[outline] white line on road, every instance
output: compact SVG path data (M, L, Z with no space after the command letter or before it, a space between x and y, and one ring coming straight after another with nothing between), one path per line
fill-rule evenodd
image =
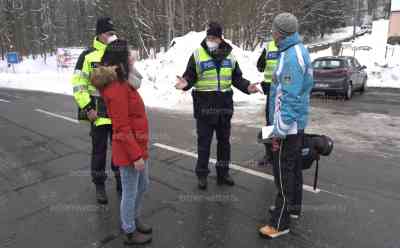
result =
M268 174L257 171L237 165L233 164L230 164L230 168L239 171L255 176L272 181L274 180L273 176L272 176ZM192 157L197 158L197 154L192 152L187 151L174 147L171 146L158 143L154 143L153 145L157 147L177 153ZM321 192L321 190L317 188L315 191L311 186L307 185L303 185L303 189L306 191L317 194L317 193ZM343 195L336 194L325 190L322 191L325 192L333 194L338 196L343 197ZM210 159L210 163L216 164L217 161L214 159Z
M271 175L254 170L237 165L233 164L230 164L230 168L239 171L268 180L272 181L275 179ZM197 158L197 154L177 148L170 146L158 143L154 143L153 145L160 148L178 153L188 156L192 157ZM79 124L80 123L78 120L68 117L50 112L40 109L35 109L35 111L46 114L47 115L65 120L71 122ZM325 190L319 189L314 190L311 186L307 185L303 185L303 189L306 191L317 194L318 193L323 192L343 198L348 198L347 196ZM216 159L210 159L210 163L216 164Z
M3 102L10 103L10 101L2 99L0 99L0 102Z
M57 114L53 113L40 109L35 109L35 111L46 114L47 115L58 118L66 120L70 122L76 123L79 124L79 121L75 119L72 119L72 118Z

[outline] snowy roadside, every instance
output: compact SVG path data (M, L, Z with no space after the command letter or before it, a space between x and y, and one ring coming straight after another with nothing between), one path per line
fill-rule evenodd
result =
M184 36L176 38L173 46L167 52L157 54L156 59L146 59L136 63L137 68L145 76L140 92L147 106L185 111L191 111L192 100L189 92L184 93L176 91L174 86L176 75L181 75L184 71L188 60L193 51L205 36L205 32L191 32ZM25 59L21 64L16 65L16 73L13 73L11 68L7 68L5 61L0 61L0 87L35 90L72 95L70 80L73 70L69 69L57 70L56 56L47 58L47 65L40 60ZM374 22L372 34L359 37L353 45L358 46L369 45L372 49L368 51L357 51L356 56L362 65L366 65L369 77L368 86L373 87L385 87L400 88L400 47L395 47L391 54L390 58L385 60L386 36L388 24L387 19ZM261 48L253 52L243 50L233 44L233 53L238 60L245 77L254 83L263 80L263 75L256 70L256 62L261 52ZM237 104L245 109L246 103L251 107L264 105L264 96L260 94L249 96L235 90L234 99ZM328 40L336 39L340 39L349 35L350 29L346 28L340 32L324 38ZM332 55L331 48L311 54L312 58ZM351 50L345 50L343 55L353 55Z
M356 39L356 41L351 45L354 47L369 47L371 50L358 50L355 52L355 56L361 64L367 66L368 78L368 87L400 88L400 46L389 46L389 48L386 52L387 47L386 45L388 29L388 20L380 20L374 22L371 34L362 36ZM319 52L311 54L312 59L323 56L331 56L332 52L331 48ZM350 48L343 50L343 55L348 56L354 56L354 51ZM386 54L388 58L384 58Z

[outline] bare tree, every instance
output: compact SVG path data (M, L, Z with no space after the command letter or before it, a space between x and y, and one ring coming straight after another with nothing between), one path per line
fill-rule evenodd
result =
M224 26L226 38L246 49L252 49L269 36L273 17L277 14L284 11L291 12L298 16L301 26L301 31L308 38L323 36L334 28L350 23L353 17L353 6L356 0L280 0L276 1L270 0L117 0L111 1L107 0L0 0L0 51L3 59L7 51L17 51L24 55L43 56L54 51L56 47L90 46L95 32L95 24L97 17L108 16L112 17L121 37L128 39L131 45L140 51L143 57L149 56L151 48L158 52L163 47L167 47L175 37L183 35L190 31L202 31L210 21L218 21ZM383 9L390 5L390 0L373 1L369 0L362 0L365 6L368 2L368 14L375 13L378 8Z

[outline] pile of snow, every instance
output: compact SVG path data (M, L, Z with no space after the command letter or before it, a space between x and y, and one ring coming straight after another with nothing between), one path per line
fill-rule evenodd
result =
M148 59L136 62L135 66L141 72L144 77L142 86L139 90L147 106L183 110L190 110L192 107L192 100L190 92L182 92L175 89L176 76L184 73L189 59L195 49L199 48L201 41L206 37L206 32L191 32L182 37L175 38L171 44L175 44L166 52L157 54L156 59ZM15 66L15 74L12 68L8 68L5 61L0 61L0 87L34 90L72 95L72 89L70 81L74 69L58 69L57 66L56 56L49 56L45 65L42 58L34 60L31 58L26 59L19 64ZM253 82L259 82L263 79L263 75L256 70L256 62L260 53L245 51L234 45L228 40L226 41L233 46L233 54L237 59L243 72L245 78ZM235 89L234 100L238 102L252 102L261 104L265 101L263 96L260 94L249 96ZM74 49L73 53L79 53L83 49Z
M135 64L137 68L144 76L144 81L140 90L139 90L145 101L148 106L168 108L186 109L191 107L192 100L190 92L185 92L177 91L174 87L177 75L181 76L184 72L190 57L200 44L207 34L204 32L191 32L184 36L176 38L171 42L172 46L167 52L157 54L157 58L140 61ZM262 74L258 72L256 68L257 54L243 50L236 46L231 41L227 40L233 48L233 54L238 61L243 72L245 78L253 82L260 82L264 78ZM234 98L235 101L250 102L257 102L262 103L264 98L261 94L248 96L235 89Z
M136 62L136 67L142 74L144 78L140 92L147 106L180 110L191 110L192 100L190 92L182 92L175 89L176 76L184 73L188 61L194 50L198 48L206 35L206 32L191 32L186 35L174 39L168 51L157 54L156 59L148 59ZM73 69L58 69L56 56L49 56L45 65L42 59L27 58L15 67L16 74L12 68L8 68L6 62L0 60L0 87L34 90L66 94L72 95L72 87L70 83ZM392 47L385 59L388 24L387 20L374 21L372 34L363 36L355 40L354 46L369 46L373 49L366 51L357 51L356 56L360 63L367 66L369 77L368 85L382 87L400 87L400 46ZM255 51L245 51L228 41L233 46L233 54L237 59L243 72L244 77L252 82L261 82L264 76L256 70L256 62L263 49L259 48ZM265 98L262 94L246 95L235 89L234 100L243 108L264 104ZM326 41L339 40L350 35L353 30L349 27L340 30L340 32L325 37ZM313 58L333 55L330 48L310 55ZM68 50L74 54L79 54L83 49L76 48ZM345 51L345 55L353 55L352 50Z
M72 69L67 70L65 69L59 70L57 67L57 63L56 56L51 56L47 58L45 65L43 58L34 59L30 58L24 59L21 63L16 65L13 67L8 67L6 61L0 61L0 87L30 90L34 90L72 95L72 88L70 83L70 79L73 72Z
M57 58L54 54L53 56L48 56L46 60L40 57L33 59L32 56L23 59L22 62L16 65L9 67L6 61L0 60L0 87L29 90L35 90L54 93L72 95L71 78L73 72L73 68L57 68ZM73 59L77 59L84 48L69 48L66 49ZM75 65L75 62L71 63Z
M373 49L369 51L357 51L356 56L360 63L367 66L368 76L369 76L368 85L375 87L385 87L400 88L400 46L391 46L386 44L388 34L389 24L389 20L381 20L373 23L373 27L372 34L360 38L356 40L355 45L356 47L363 46L369 46Z
M323 39L319 37L314 40L313 40L307 45L315 45L325 43L329 43L334 42L338 40L344 39L352 36L354 31L352 26L346 26L348 27L339 28L334 30L332 33L324 35ZM362 28L358 27L356 28L356 32L360 32Z

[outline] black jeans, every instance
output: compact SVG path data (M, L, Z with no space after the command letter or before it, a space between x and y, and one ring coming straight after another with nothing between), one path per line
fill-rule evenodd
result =
M278 152L273 152L273 167L274 179L278 192L275 199L275 210L271 213L270 225L279 230L281 230L289 228L290 221L289 214L301 214L302 198L302 190L303 180L301 158L300 154L304 136L304 130L299 131L297 135L289 135L284 139L280 141L280 148Z
M267 126L272 125L272 124L269 119L269 108L270 104L269 99L270 101L269 94L271 83L267 83L263 82L262 85L263 90L266 97L266 101L265 116L266 124ZM263 145L265 145L265 157L268 161L272 161L272 159L271 144L267 143Z
M271 83L268 83L262 82L262 87L264 94L266 97L266 102L265 115L266 123L267 125L271 125L273 124L269 122L269 104L270 106L269 102L270 98L269 100L269 94Z
M210 150L214 131L216 132L217 142L217 165L216 163L217 176L222 177L228 175L229 170L229 166L231 155L230 137L231 133L231 120L226 118L222 118L220 117L216 123L211 123L205 119L200 118L196 119L197 132L197 136L198 158L196 167L195 172L198 177L207 177L210 171L209 166Z
M96 127L92 123L91 130L90 134L92 138L92 143L91 166L91 170L92 182L97 185L100 184L104 184L107 177L105 170L106 166L107 147L109 139L111 140L112 136L112 125L104 125ZM115 175L115 176L119 176L119 168L117 167L111 162L111 168Z

